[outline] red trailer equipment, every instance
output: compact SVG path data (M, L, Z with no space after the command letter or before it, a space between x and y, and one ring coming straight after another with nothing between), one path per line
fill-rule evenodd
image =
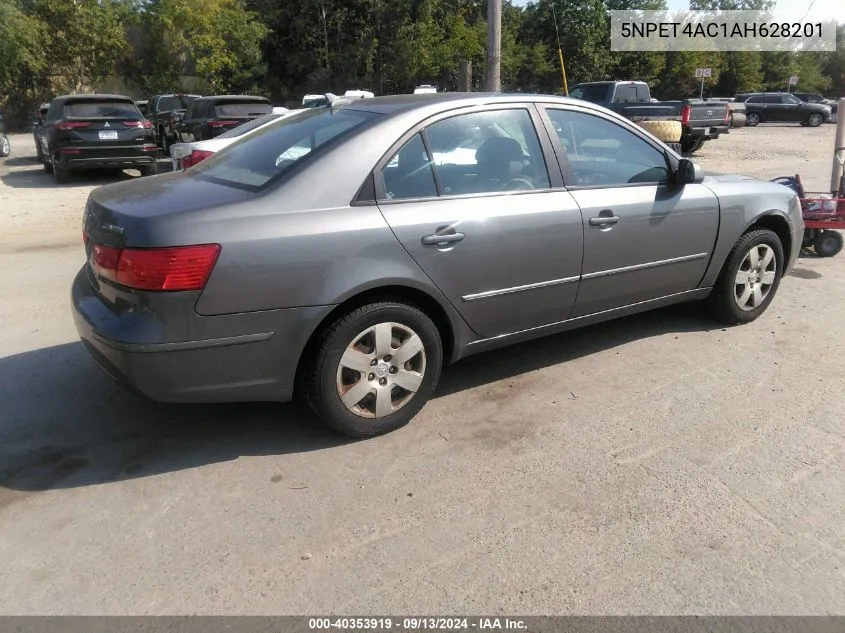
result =
M813 248L818 255L824 257L831 257L836 255L842 250L845 240L839 230L845 230L845 182L840 189L841 194L837 197L827 193L805 192L799 176L790 177L780 177L772 181L792 188L797 192L802 206L802 213L805 225L803 244L804 248Z

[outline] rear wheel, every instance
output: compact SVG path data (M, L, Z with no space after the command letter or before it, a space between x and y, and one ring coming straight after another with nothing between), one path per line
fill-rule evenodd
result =
M778 289L783 270L784 257L782 244L775 232L765 229L757 229L744 234L733 248L726 261L708 300L708 305L713 316L719 320L731 324L739 324L753 321L764 312L772 300Z
M60 166L54 155L52 161L52 172L54 180L57 184L63 184L68 182L69 178L69 170Z
M43 153L41 145L38 138L36 136L35 140L36 158L38 162L42 162L43 164Z
M439 378L443 357L442 344L438 330L430 318L415 306L391 302L379 302L363 306L341 317L326 329L313 349L314 358L309 363L304 385L306 398L315 414L336 430L353 437L375 436L404 426L419 412L433 392Z
M159 127L160 147L164 153L169 155L170 142L169 141L166 133L163 127Z
M692 154L696 152L701 149L705 142L702 137L692 137L690 138L682 139L681 143L682 153L685 154Z
M813 113L808 116L807 123L810 127L818 127L823 122L824 118L821 114L817 113Z
M0 157L7 157L10 155L11 151L10 143L8 139L4 134L0 138Z
M813 247L817 255L824 257L832 257L838 254L843 249L843 237L840 232L832 230L824 230L817 233L813 241Z
M746 118L746 126L753 127L757 126L761 122L761 118L759 114L755 112L750 112L752 113L747 113Z
M158 166L157 162L153 162L152 164L140 166L138 167L141 177L145 177L155 175L158 173Z

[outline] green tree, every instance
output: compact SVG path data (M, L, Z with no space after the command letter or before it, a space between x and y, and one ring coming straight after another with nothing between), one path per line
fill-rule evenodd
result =
M131 6L114 0L34 0L32 7L32 16L41 22L49 35L49 62L54 81L56 92L80 91L103 80L115 71L118 61L129 52L124 23Z
M840 25L837 31L837 51L823 53L821 57L821 64L823 75L830 79L829 96L836 98L845 97L845 25Z
M46 28L38 19L23 12L15 0L0 0L0 103L7 96L34 87L46 68L46 58L43 53L48 39Z

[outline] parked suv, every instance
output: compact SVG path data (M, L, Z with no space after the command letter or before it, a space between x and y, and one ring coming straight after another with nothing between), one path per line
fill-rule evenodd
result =
M38 137L45 171L52 174L57 182L65 182L72 171L86 169L115 169L138 168L142 176L156 173L156 147L151 123L143 117L135 104L129 97L116 95L87 94L59 96L52 101L43 125L39 128Z
M755 126L762 122L794 122L815 127L831 119L831 109L828 105L813 103L805 103L793 94L771 92L773 93L748 93L736 95L736 102L745 102L746 110L746 124L751 127Z
M164 152L169 153L169 148L171 144L178 141L178 128L185 113L191 102L199 99L202 95L188 94L167 94L153 96L147 103L146 110L143 115L152 122L157 144L161 147Z
M203 97L192 102L189 106L182 120L179 130L179 137L181 142L190 142L211 139L241 124L272 112L273 107L269 100L263 97L244 95L226 95Z
M11 153L10 143L6 135L5 135L3 118L2 111L0 111L0 158L7 157Z
M33 138L36 150L36 157L39 162L43 162L43 156L38 134L41 127L43 126L50 103L43 103L37 108L33 118Z

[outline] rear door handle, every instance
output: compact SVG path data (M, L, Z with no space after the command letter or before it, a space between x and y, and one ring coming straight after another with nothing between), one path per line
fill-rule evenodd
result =
M454 232L453 233L441 234L435 234L424 236L422 239L422 244L427 245L439 245L459 242L465 238L465 233Z
M618 223L620 218L617 216L600 216L602 217L589 218L589 226L597 226L601 227L613 225Z

